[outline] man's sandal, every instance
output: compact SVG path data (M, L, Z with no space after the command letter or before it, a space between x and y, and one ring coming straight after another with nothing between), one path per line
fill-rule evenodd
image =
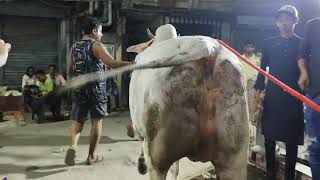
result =
M69 166L73 166L75 165L75 161L76 151L74 149L70 148L67 150L67 151L65 159L65 164Z
M86 164L89 165L93 165L97 163L101 162L105 159L104 158L103 156L95 156L95 158L93 158L90 156L89 156L86 161Z

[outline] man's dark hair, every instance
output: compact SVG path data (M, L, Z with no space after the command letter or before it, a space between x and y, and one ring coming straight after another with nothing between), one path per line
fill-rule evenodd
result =
M254 45L254 43L252 41L248 40L247 40L243 42L245 43L244 44L245 46L250 45Z
M97 29L98 29L98 28L101 24L101 23L98 19L91 17L84 17L82 21L81 22L80 29L81 27L81 36L86 35L84 34L88 35L92 33L92 30Z
M38 75L45 75L45 72L42 70L37 70L35 74Z
M30 69L34 71L35 71L34 67L30 66L28 68L27 66L26 73L27 75Z
M57 70L57 66L55 64L52 64L48 65L48 68L52 67L56 70Z

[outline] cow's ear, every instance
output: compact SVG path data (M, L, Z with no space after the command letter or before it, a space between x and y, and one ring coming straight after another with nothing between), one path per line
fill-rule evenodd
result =
M142 43L132 46L131 46L127 48L127 52L140 53L144 51L146 49L153 43L154 39L151 40L147 42Z
M155 35L151 33L150 29L148 27L147 32L147 33L150 39L154 39L155 37Z
M140 44L131 46L127 48L127 52L140 53L143 51L143 47L142 49L143 43Z

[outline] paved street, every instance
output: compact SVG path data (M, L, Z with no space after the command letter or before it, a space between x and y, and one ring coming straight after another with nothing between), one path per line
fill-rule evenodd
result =
M68 167L64 165L64 157L70 141L69 130L71 121L66 121L54 123L38 124L34 124L29 119L26 127L15 127L14 121L0 122L0 180L6 176L11 180L33 179L56 180L99 180L103 179L110 180L146 180L148 176L143 176L139 175L136 166L139 153L139 142L135 140L131 139L126 136L126 126L129 121L129 113L125 112L120 114L114 114L104 120L104 133L97 153L104 156L104 161L93 166L86 166L84 163L87 157L90 125L88 121L84 128L77 153L77 165L73 167ZM184 161L187 163L182 163L183 169L181 169L182 174L187 171L195 171L209 167L203 164L194 164ZM256 177L251 180L257 180Z

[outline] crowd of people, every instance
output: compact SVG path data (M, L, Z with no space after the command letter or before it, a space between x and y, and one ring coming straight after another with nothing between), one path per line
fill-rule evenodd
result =
M52 112L53 120L57 121L61 120L61 108L62 100L61 95L57 94L58 89L66 85L66 81L64 77L58 73L57 65L52 64L48 66L47 74L42 70L35 71L35 67L28 67L25 74L22 79L22 91L24 95L25 101L26 109L32 111L34 117L38 123L45 122L46 119L45 114L47 108Z
M62 75L58 73L58 67L54 64L50 64L48 67L47 72L40 70L35 71L35 68L31 66L26 68L26 73L23 75L21 88L24 95L25 103L25 108L27 112L32 112L33 114L32 119L39 123L45 122L46 118L45 113L47 109L51 111L54 121L58 121L64 119L61 116L61 109L62 101L67 106L70 99L70 94L57 94L60 88L63 88L66 84L66 80ZM115 100L115 107L114 111L120 111L120 98L118 88L114 77L107 79L106 84L107 110L108 114L112 111L111 106L111 96L114 96Z
M285 180L295 180L295 168L297 160L298 150L298 145L304 145L305 123L306 119L306 132L312 143L309 147L310 159L309 163L312 171L312 178L316 180L320 179L320 145L319 141L320 137L320 113L307 106L305 112L303 103L286 92L273 82L267 83L265 77L261 74L259 74L245 63L243 63L244 70L247 81L249 111L251 143L254 143L257 120L259 120L262 126L262 133L264 137L264 142L266 160L267 180L277 180L276 153L276 141L285 143L286 147L285 168ZM253 43L249 42L245 43L245 52L243 56L262 69L266 71L290 87L303 95L307 94L307 97L320 105L320 78L319 74L320 64L320 54L317 48L319 46L320 40L317 35L320 30L320 19L314 19L307 22L305 29L304 39L297 36L294 32L295 25L299 22L298 10L294 6L285 5L277 11L275 23L279 31L279 36L264 40L261 59L255 52ZM261 110L260 116L256 115ZM263 106L262 110L258 108Z

